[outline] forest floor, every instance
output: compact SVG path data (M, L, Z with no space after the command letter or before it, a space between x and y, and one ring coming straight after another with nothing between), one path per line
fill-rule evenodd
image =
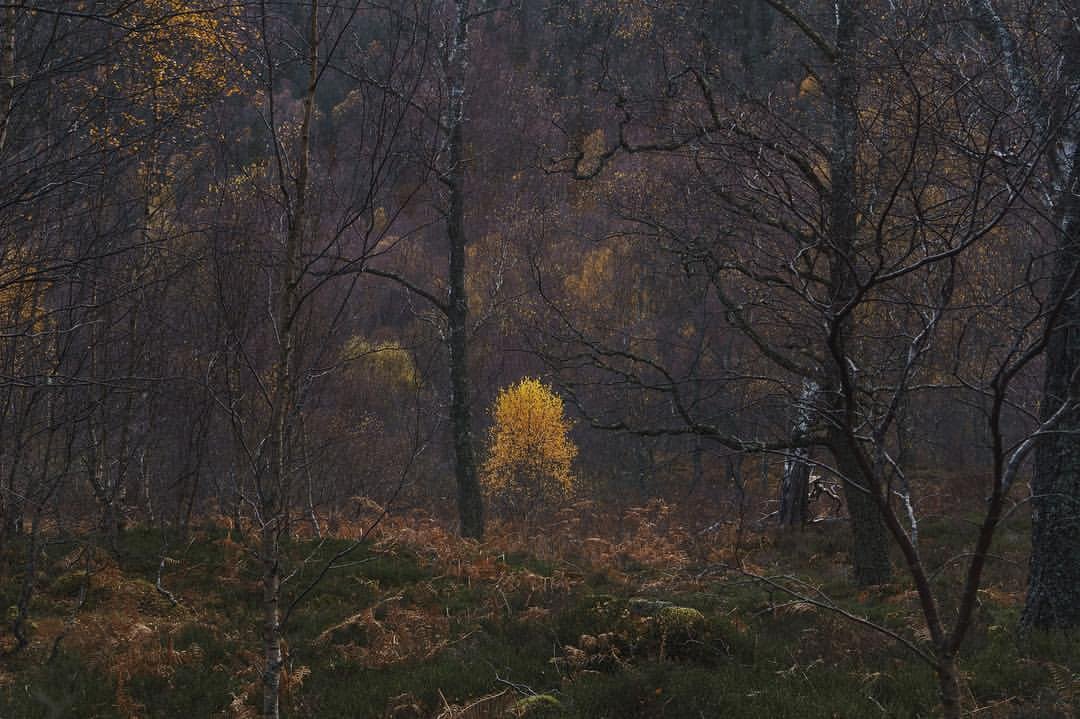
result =
M918 641L925 638L915 596L898 563L895 583L860 591L850 585L845 563L846 523L835 520L792 534L726 525L693 529L672 507L656 501L610 516L580 505L531 528L495 526L483 544L457 540L437 521L418 515L390 518L364 543L338 562L294 611L286 628L288 657L283 706L288 717L367 718L600 717L763 717L933 717L938 711L933 673L900 643L820 605L832 605ZM256 717L260 660L260 567L238 532L212 525L182 538L145 527L126 530L110 551L74 539L50 541L43 553L28 648L0 661L0 719L48 717ZM977 717L1080 717L1080 642L1038 637L1019 642L1014 629L1023 597L1027 527L1023 518L1008 521L998 537L975 628L961 659L968 708ZM287 606L335 553L349 547L363 522L335 525L333 538L299 537L288 545ZM955 583L972 527L962 519L929 518L922 524L922 546L943 590ZM22 558L10 544L0 562L0 602L15 605ZM0 651L11 650L11 635L4 630Z

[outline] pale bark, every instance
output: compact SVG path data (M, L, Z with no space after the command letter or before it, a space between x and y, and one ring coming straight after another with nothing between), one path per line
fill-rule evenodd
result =
M808 522L809 500L809 482L811 471L809 460L809 450L803 445L809 435L813 421L813 408L819 393L819 385L812 380L804 380L797 409L796 417L791 434L792 448L785 459L780 496L779 521L782 527L803 527Z
M307 33L307 85L303 101L293 187L288 189L286 178L280 178L282 190L289 207L288 225L283 256L277 271L274 325L276 333L276 351L275 379L272 391L267 477L260 487L260 557L263 567L263 639L264 661L262 681L262 714L267 719L277 719L280 715L280 688L283 663L282 632L280 617L281 556L280 537L289 525L289 503L292 468L293 427L298 409L299 379L297 365L297 324L301 300L302 251L309 230L310 158L311 135L314 119L314 101L318 82L319 44L318 25L319 1L313 0L310 6Z
M266 523L261 529L260 552L263 564L262 591L264 662L262 677L262 714L265 719L277 719L280 715L280 689L283 658L280 618L280 585L281 577L279 561L278 526L272 523Z

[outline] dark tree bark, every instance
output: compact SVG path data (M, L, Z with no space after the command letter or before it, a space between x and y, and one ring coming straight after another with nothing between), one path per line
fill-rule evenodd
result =
M1080 281L1080 200L1075 191L1078 175L1080 124L1075 108L1077 84L1080 80L1080 40L1072 22L1060 34L1059 89L1050 96L1043 92L1035 81L1017 40L990 0L968 0L977 27L1003 61L1016 101L1049 150L1049 184L1055 193L1048 199L1058 237L1052 260L1055 268L1047 304L1050 309L1041 416L1044 423L1059 414L1052 432L1043 435L1035 451L1035 470L1032 482L1032 548L1027 598L1021 621L1022 628L1075 628L1080 626L1080 426L1080 407L1067 408L1066 403L1076 404L1077 381L1080 370Z
M479 481L473 440L472 387L469 374L470 312L466 283L468 234L465 219L466 147L464 137L468 94L466 80L469 68L469 27L472 21L493 10L472 11L470 0L447 0L444 6L452 6L452 30L447 37L439 38L438 45L442 48L440 73L445 92L445 100L440 112L431 114L437 135L437 153L433 160L436 180L445 188L445 205L439 208L446 223L445 234L448 256L447 280L448 290L445 299L394 272L366 266L363 271L395 282L412 294L426 300L446 318L446 345L449 357L450 391L450 427L452 440L460 533L466 538L481 539L484 532L483 499Z
M472 414L468 361L469 307L466 286L466 249L468 240L464 221L465 205L464 129L466 92L465 78L468 62L468 37L470 10L468 0L455 0L456 23L446 63L446 73L449 98L447 109L447 166L440 178L448 192L447 224L446 231L449 253L449 294L446 307L451 388L450 416L453 440L461 536L477 539L482 538L484 531L483 506L473 445Z
M829 160L831 181L829 203L830 282L831 294L828 320L830 327L828 341L831 366L826 369L828 376L825 391L829 408L829 440L838 471L842 476L845 496L852 527L851 559L856 582L861 586L888 582L891 576L888 539L874 488L857 460L854 433L855 424L853 371L846 349L851 323L851 313L858 294L855 251L857 228L856 137L858 122L858 90L854 64L858 50L856 4L847 0L836 4L836 43L833 84L829 94L832 104L832 146Z
M1080 627L1080 406L1076 406L1077 379L1080 372L1080 295L1077 276L1080 269L1080 198L1070 192L1062 192L1061 200L1060 240L1056 253L1056 268L1049 305L1060 308L1052 321L1047 345L1041 420L1046 423L1067 403L1075 405L1061 416L1055 431L1042 439L1035 452L1035 472L1031 483L1032 503L1032 547L1027 598L1021 621L1023 627L1044 629ZM1065 187L1075 187L1080 152L1074 151L1071 161L1072 170Z
M875 490L865 478L865 474L847 435L842 429L835 429L830 432L830 442L836 470L843 476L844 496L850 518L852 534L849 554L855 581L860 587L885 583L891 580L891 567L889 557L889 541Z

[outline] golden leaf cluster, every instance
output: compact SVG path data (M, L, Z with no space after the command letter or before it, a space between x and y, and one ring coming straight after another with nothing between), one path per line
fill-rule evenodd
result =
M347 363L357 363L370 374L372 379L388 389L416 389L422 385L422 379L409 350L393 342L383 342L373 343L359 336L353 336L346 342L342 354L342 360Z
M494 424L490 433L488 455L482 467L482 481L488 493L511 495L527 499L538 499L553 495L564 496L570 492L574 484L572 465L578 450L568 436L571 424L564 414L563 400L538 379L527 378L500 391L493 408Z

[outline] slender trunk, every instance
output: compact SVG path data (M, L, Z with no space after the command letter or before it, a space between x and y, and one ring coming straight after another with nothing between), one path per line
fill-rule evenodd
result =
M184 504L182 523L182 535L186 537L190 529L195 502L199 495L204 461L206 450L206 441L209 430L208 410L204 404L201 414L196 421L196 427L192 429L192 435L189 441L189 457L193 457L192 476L192 482Z
M57 430L55 397L49 396L46 401L47 405L46 412L49 429L46 436L38 479L34 487L35 493L29 540L22 584L12 624L12 632L18 642L14 651L21 651L29 645L29 638L26 632L32 599L37 583L38 563L42 546L42 519L47 505L55 493L72 462L72 450L75 434L73 428L68 438L63 466L59 468L52 466L53 454Z
M15 537L23 534L25 523L25 489L19 487L18 478L24 469L24 454L26 450L26 435L32 411L40 395L40 390L34 390L14 425L5 425L15 438L11 454L10 466L6 470L5 491L1 493L5 496L2 534L6 537Z
M116 511L110 526L117 534L126 526L123 508L128 503L127 486L131 464L132 426L135 420L134 404L135 396L133 389L128 389L125 396L121 419L121 425L116 458L116 469L113 489ZM132 309L129 316L128 337L128 358L126 375L130 378L137 375L138 353L136 343L136 333L138 329L136 309ZM135 270L132 270L132 281L134 281Z
M278 719L280 712L281 671L283 666L282 629L280 622L281 535L288 531L291 488L291 461L293 429L299 405L296 332L300 309L303 249L309 228L310 151L314 114L314 101L319 77L318 14L320 9L318 0L312 0L307 31L308 53L308 82L304 97L295 176L291 193L282 177L282 192L290 210L284 252L278 271L274 322L276 331L277 351L269 431L269 453L266 478L260 487L260 553L263 566L263 634L264 664L262 680L262 712L265 719Z
M147 465L145 449L139 453L138 464L138 485L141 490L141 497L143 509L147 523L152 527L155 523L156 519L151 486L151 476Z
M704 483L704 469L703 456L704 450L700 436L695 435L691 451L692 471L692 476L690 485L686 493L686 499L690 499L694 494Z
M15 84L15 53L17 10L16 4L11 4L4 10L3 35L3 49L0 55L0 114L0 154L6 147L11 116L14 108Z
M111 402L113 389L110 375L113 371L112 339L109 335L109 329L114 325L114 299L95 286L91 291L91 300L94 305L101 307L102 321L90 328L92 375L98 382L95 397L96 404L90 429L91 455L88 459L88 472L92 490L100 509L99 526L108 546L115 551L118 547L120 530L119 519L122 513L118 504L122 499L119 492L118 472L113 471L111 460L110 445L113 440L110 423L112 414ZM93 270L96 276L106 276L106 260L103 255L95 260ZM104 249L106 255L115 248L111 240L107 240Z
M447 309L451 389L451 417L461 536L480 539L484 532L483 507L473 443L471 399L468 366L468 326L469 310L466 286L466 252L467 240L464 221L464 184L465 176L463 127L465 119L465 75L468 57L468 0L456 0L457 20L447 64L449 99L447 117L448 136L447 169L442 178L448 190L447 238L449 246L449 293Z
M302 460L305 474L305 487L306 511L314 536L322 540L322 531L318 518L314 500L314 480L311 469L311 462L308 453L308 447L306 429L301 418L300 423Z
M263 566L263 574L262 583L264 662L262 681L262 714L267 719L277 719L280 715L280 687L283 662L279 606L280 602L280 582L281 578L279 561L278 526L274 523L267 523L261 528L260 549Z
M12 624L12 632L17 642L15 651L22 651L29 643L29 638L26 633L26 627L29 616L29 609L37 578L37 563L41 548L40 537L40 520L41 514L40 510L34 513L32 520L28 548L24 568L23 580Z
M818 396L819 386L813 380L804 380L800 397L796 418L791 434L793 448L785 460L783 476L781 484L779 518L780 525L786 528L803 527L808 520L808 498L811 467L809 463L809 450L799 445L807 438L811 427L813 406Z
M2 555L6 539L21 533L21 519L17 525L14 521L14 510L15 473L8 470L7 465L9 461L13 466L19 458L8 445L9 435L15 435L9 428L9 416L14 413L14 387L8 386L0 397L0 555ZM12 342L9 346L9 353L5 360L5 369L10 377L15 375L7 368L11 367L16 343Z

